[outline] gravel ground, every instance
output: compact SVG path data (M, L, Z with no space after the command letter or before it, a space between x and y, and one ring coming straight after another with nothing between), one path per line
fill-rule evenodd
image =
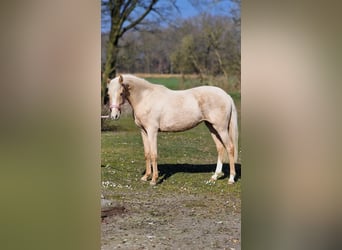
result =
M241 200L228 194L223 194L214 198L212 195L179 193L167 194L160 193L152 188L147 191L124 193L120 193L106 190L105 198L110 199L113 197L120 197L119 202L114 200L110 208L104 209L101 227L102 232L101 245L101 250L118 249L224 249L237 250L241 249L240 243L241 217Z

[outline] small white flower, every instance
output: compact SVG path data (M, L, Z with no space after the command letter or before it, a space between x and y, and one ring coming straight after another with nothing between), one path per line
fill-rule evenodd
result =
M155 236L149 235L147 235L147 237L150 241L151 240L154 238L155 238Z

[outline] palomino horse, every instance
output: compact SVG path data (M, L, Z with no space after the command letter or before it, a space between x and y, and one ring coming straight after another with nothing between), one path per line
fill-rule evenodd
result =
M218 87L208 86L202 86L185 90L173 91L161 85L153 84L143 79L130 75L124 74L109 81L108 86L109 103L111 112L110 117L116 120L120 118L122 106L127 99L133 110L136 125L141 129L142 138L146 163L146 173L140 180L147 181L151 174L151 164L153 169L152 177L150 184L155 185L158 179L157 158L157 135L158 131L164 132L168 131L172 132L183 131L193 128L200 123L204 121L209 130L216 145L218 156L216 170L210 181L215 181L222 172L223 157L226 151L229 157L230 175L228 182L230 184L234 183L235 173L235 164L238 154L238 135L237 112L232 98L224 91Z

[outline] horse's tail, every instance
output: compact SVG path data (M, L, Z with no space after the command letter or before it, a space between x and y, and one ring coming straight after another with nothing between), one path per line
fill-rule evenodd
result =
M236 107L232 98L232 106L228 131L230 139L231 139L234 146L234 162L237 163L238 155L238 120Z

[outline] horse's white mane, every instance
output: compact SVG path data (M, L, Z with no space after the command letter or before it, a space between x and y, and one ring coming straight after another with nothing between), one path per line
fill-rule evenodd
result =
M125 82L127 81L132 83L136 86L148 87L157 88L168 89L163 85L159 84L155 84L151 83L143 78L141 78L131 74L122 74L123 80Z
M137 81L139 82L151 84L152 83L150 83L146 80L144 79L131 74L122 74L123 79L124 81L128 79L129 80L136 82Z

